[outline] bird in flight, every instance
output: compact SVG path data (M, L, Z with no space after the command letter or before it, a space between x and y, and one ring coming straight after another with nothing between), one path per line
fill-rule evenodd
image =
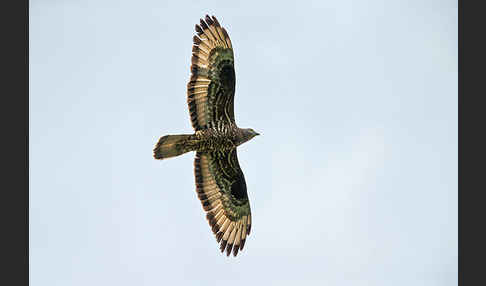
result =
M167 135L160 138L153 151L154 159L164 159L174 157L192 151L196 151L194 164L196 191L206 213L206 217L220 247L221 252L225 251L228 257L232 252L235 257L239 251L243 250L247 236L250 234L252 221L249 201L245 179L237 159L237 146L243 144L259 134L250 128L239 128L236 124L234 114L235 77L233 48L227 32L214 16L210 17L206 15L195 28L197 34L193 38L191 76L187 86L187 99L191 121L195 134Z

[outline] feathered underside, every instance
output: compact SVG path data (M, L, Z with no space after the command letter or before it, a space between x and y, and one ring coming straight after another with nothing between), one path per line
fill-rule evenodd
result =
M192 126L196 131L218 125L235 123L234 114L234 101L235 79L233 51L230 39L226 30L222 27L214 16L210 17L206 14L205 21L201 19L200 24L195 27L197 34L193 38L193 44L191 64L191 76L187 86L187 99Z
M220 247L221 252L226 251L228 257L232 251L235 257L241 249L242 251L245 245L246 237L250 234L251 228L251 212L246 187L245 179L239 165L235 148L227 152L197 152L195 160L195 169L196 191L204 209L207 212L206 217Z
M188 105L193 128L198 131L210 128L220 128L231 125L235 128L234 107L235 76L232 44L226 31L214 16L210 17L206 15L205 20L201 19L200 24L195 27L197 34L193 38L191 77L187 87ZM220 244L220 250L229 256L231 251L235 257L244 247L246 239L251 229L251 214L244 175L240 168L237 157L236 148L224 151L197 152L195 160L195 171L196 191L204 209L210 226Z

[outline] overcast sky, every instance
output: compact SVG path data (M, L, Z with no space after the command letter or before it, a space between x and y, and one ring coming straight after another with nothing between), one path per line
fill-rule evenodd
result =
M457 285L457 1L390 0L362 1L180 1L30 0L30 280L32 286L111 285L327 285L427 286ZM194 152L162 162L152 159L152 150L159 137L171 133L191 133L186 94L194 26L206 13L216 16L229 33L234 47L236 76L235 116L239 127L250 127L263 134L238 148L239 161L245 175L253 216L252 233L237 258L222 256L195 192L193 166Z

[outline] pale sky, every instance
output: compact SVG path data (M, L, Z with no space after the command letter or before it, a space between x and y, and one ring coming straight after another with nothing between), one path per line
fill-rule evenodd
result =
M414 286L457 285L457 127L457 1L210 1L30 0L30 281L32 286L109 285L285 285ZM250 127L263 134L238 148L239 161L246 179L253 217L252 233L238 257L222 255L195 193L192 152L163 162L152 159L152 150L160 135L192 132L186 100L194 25L207 13L215 15L228 32L234 45L236 77L235 116L239 127Z

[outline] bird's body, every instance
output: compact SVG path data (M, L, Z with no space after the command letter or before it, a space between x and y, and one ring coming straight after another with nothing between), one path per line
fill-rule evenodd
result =
M202 152L209 151L228 151L236 147L242 143L242 130L235 125L223 125L218 128L210 128L202 130L196 132L196 136L199 140L200 144L198 144L198 151Z
M196 25L196 31L198 35L193 38L194 43L191 70L192 75L187 86L188 96L188 104L192 125L195 130L195 134L167 135L160 138L154 149L154 158L163 159L174 157L192 151L196 151L195 166L196 191L204 209L207 213L206 216L218 242L221 242L221 251L226 250L228 256L233 251L234 257L244 247L245 241L251 230L251 214L244 175L239 166L236 149L240 145L258 135L253 129L239 128L236 124L234 116L234 105L235 77L232 45L226 30L222 28L215 17L206 16L205 21L201 19L201 26Z

